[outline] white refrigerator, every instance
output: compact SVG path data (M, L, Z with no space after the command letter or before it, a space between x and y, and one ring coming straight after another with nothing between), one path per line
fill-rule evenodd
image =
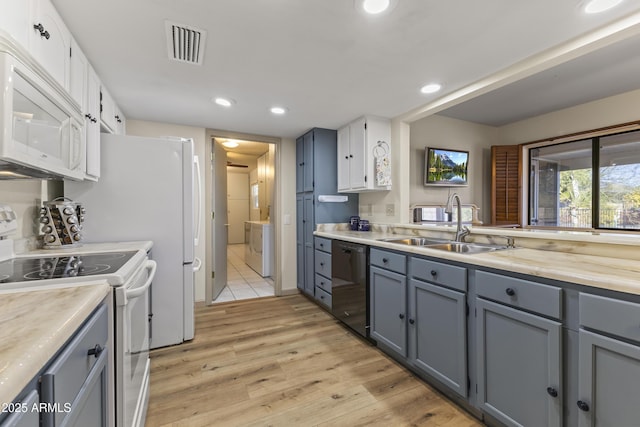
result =
M198 162L191 139L171 138L147 138L119 135L101 134L101 174L98 182L80 182L64 181L64 195L80 203L86 208L86 217L83 226L83 242L111 242L145 240L153 241L151 256L157 263L157 271L151 287L151 334L150 347L155 348L178 344L194 337L194 275L201 261L194 256L194 249L198 239L200 219L197 214L200 210L202 193L199 179Z

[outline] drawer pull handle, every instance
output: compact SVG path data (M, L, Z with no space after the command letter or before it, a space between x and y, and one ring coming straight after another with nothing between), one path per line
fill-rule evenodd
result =
M433 277L436 277L437 275L437 271L435 270L431 270L430 273Z
M551 397L555 397L554 398L558 396L558 394L557 390L553 387L549 387L547 388L547 392Z
M515 290L511 288L507 288L506 290L506 294L509 296L514 296L516 294Z
M405 317L405 315L403 314L399 314L399 318L402 319L406 318Z
M320 262L320 266L324 266L324 262Z
M409 321L409 323L413 325L415 322L415 320L410 318Z
M99 345L100 344L95 344L97 345L93 348L88 350L87 354L88 356L92 356L93 355L97 359L104 349L104 348Z
M588 412L590 408L589 409L589 405L586 402L579 400L577 403L578 408L583 411Z
M385 262L385 264L388 263L388 259L387 258L383 258L382 260L384 264Z

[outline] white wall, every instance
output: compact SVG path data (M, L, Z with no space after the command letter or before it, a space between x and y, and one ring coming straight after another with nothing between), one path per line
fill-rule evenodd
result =
M499 139L499 128L492 127L437 115L433 115L417 121L411 124L410 140L410 163L408 168L410 175L410 204L445 204L448 198L449 192L455 192L459 194L463 203L474 203L480 208L480 219L488 223L490 219L490 182L491 178L490 147L498 143ZM469 151L468 178L469 185L465 187L451 187L423 186L425 147L430 147Z
M0 204L8 205L13 209L17 217L17 228L16 232L7 238L14 240L14 250L18 253L36 249L39 243L36 239L40 233L39 212L41 205L43 201L49 201L55 198L63 195L62 182L36 179L30 179L26 180L0 180Z
M516 144L534 141L546 138L559 136L636 121L640 118L640 89L618 95L605 98L521 121L499 128L500 138L503 144Z
M206 130L202 128L154 122L131 120L127 120L126 129L128 135L137 136L155 137L174 136L193 138L195 154L199 156L201 168L201 182L205 182L204 166L210 162L205 162ZM203 261L203 266L206 258L206 236L204 232L205 228L205 207L206 203L203 203L201 213L202 223L200 243L196 248L195 256ZM195 297L196 301L204 301L205 297L205 268L201 268L196 275L195 292ZM207 193L203 187L204 196L208 197Z
M296 169L296 145L294 139L283 139L277 148L277 153L280 157L280 166L276 167L275 174L276 185L275 190L275 212L274 210L276 228L280 231L276 238L276 253L280 248L280 258L276 258L278 263L281 283L281 294L293 293L297 291L296 278L296 227L295 223L296 213L295 173Z

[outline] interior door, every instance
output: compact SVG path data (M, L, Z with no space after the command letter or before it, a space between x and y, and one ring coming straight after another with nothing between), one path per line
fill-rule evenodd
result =
M212 209L211 217L212 225L212 250L210 251L212 258L211 262L212 268L212 301L216 298L224 288L227 282L227 252L228 230L227 199L227 175L226 171L227 157L226 152L221 144L214 140L212 150L213 155L212 162Z

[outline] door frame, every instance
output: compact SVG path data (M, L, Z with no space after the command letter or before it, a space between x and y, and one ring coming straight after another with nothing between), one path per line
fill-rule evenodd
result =
M282 235L278 219L281 217L282 201L282 196L279 186L282 174L281 159L281 138L256 135L216 129L207 129L205 148L209 165L213 155L213 138L222 138L244 140L274 144L275 152L274 167L273 206L271 215L275 240L274 257L274 268L272 276L274 283L274 295L279 297L282 293L282 279L280 271L281 259ZM212 246L212 229L211 214L213 206L211 195L213 191L212 187L214 171L209 166L205 171L204 192L206 196L205 205L205 231L207 252ZM211 257L207 255L205 263L205 305L213 305L213 281L211 276L208 272L213 271L213 267ZM227 248L224 248L225 259L226 263Z

